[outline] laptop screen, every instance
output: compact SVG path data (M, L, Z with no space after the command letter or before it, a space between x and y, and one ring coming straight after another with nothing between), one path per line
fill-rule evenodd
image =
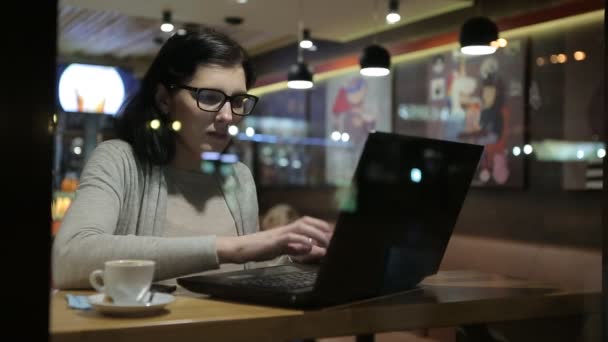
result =
M346 292L353 292L362 297L391 293L412 288L426 276L436 273L460 211L483 149L481 146L385 133L370 133L354 175L348 197L340 213L332 242L321 267L317 285L324 296L347 296Z

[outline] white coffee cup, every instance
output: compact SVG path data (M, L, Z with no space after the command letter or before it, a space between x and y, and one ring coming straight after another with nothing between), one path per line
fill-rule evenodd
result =
M129 305L138 304L142 302L150 288L154 276L155 262L151 260L114 260L105 262L105 270L96 270L91 273L89 279L91 284L98 292L103 293L112 299L113 303L121 305Z

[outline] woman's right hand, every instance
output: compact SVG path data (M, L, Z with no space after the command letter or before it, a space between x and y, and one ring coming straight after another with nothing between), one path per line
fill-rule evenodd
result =
M314 245L314 255L324 254L333 233L333 230L327 222L316 218L305 216L287 225L256 233L237 237L217 237L217 252L220 263L243 263L253 261L262 261L269 260L282 255L305 256L309 254L313 251Z

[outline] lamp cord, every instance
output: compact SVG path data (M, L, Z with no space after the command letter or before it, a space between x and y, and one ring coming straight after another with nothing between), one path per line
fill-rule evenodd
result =
M373 36L372 41L373 44L378 44L379 25L378 20L378 0L373 0L373 25L376 26L376 31Z
M302 41L303 37L303 27L302 0L298 0L298 15L299 19L298 32L297 36L298 38L296 45L297 43L297 61L298 63L302 63L304 61L302 48L300 46L300 42Z

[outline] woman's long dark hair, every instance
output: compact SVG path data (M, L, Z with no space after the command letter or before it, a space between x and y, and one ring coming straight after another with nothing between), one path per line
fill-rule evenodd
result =
M126 103L118 118L117 127L118 137L130 143L136 156L141 162L152 165L165 165L172 161L175 155L176 143L176 133L170 128L171 122L168 113L162 113L157 106L155 97L158 85L162 83L169 91L169 85L187 83L194 74L198 66L205 65L216 65L230 67L241 65L245 71L246 85L248 89L255 83L255 76L249 59L243 48L237 43L226 35L209 28L204 28L200 31L188 33L184 35L174 34L162 47L143 78L140 89L136 95ZM159 120L161 126L157 129L151 129L150 122L155 119Z

